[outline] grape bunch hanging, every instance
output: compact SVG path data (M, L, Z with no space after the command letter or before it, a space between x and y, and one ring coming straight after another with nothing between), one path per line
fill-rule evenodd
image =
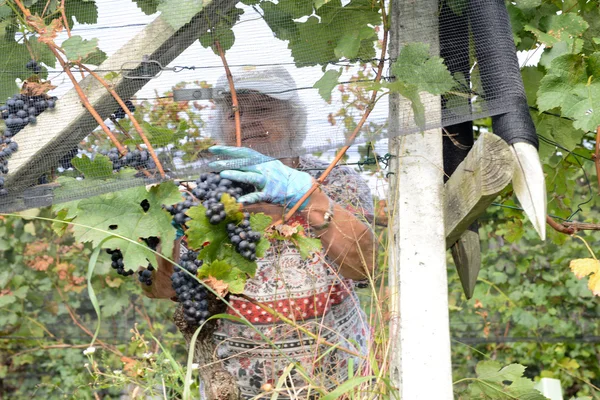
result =
M29 95L22 93L18 93L6 101L4 105L0 106L0 115L6 127L0 137L0 196L8 195L8 191L5 187L5 179L3 175L8 174L8 161L13 154L18 150L18 145L12 138L21 131L25 126L37 123L37 117L47 109L54 109L57 98L49 96L45 94L39 95ZM38 74L41 70L36 61L32 60L26 64L26 68L31 70Z
M208 291L204 285L199 282L194 278L197 274L198 270L203 264L202 260L197 259L198 253L188 249L186 253L182 254L179 263L181 267L175 266L174 271L171 277L172 286L177 296L176 302L182 303L185 321L192 326L197 326L205 322L210 315L209 309Z
M206 217L212 225L217 225L226 220L225 206L222 200L222 195L227 194L237 200L240 196L256 191L253 186L225 179L216 173L203 173L196 181L196 187L191 190L191 195L184 192L185 200L174 205L165 207L167 211L173 215L175 224L183 226L190 218L185 214L190 208L200 203L206 208ZM256 261L256 243L261 239L261 233L252 231L250 224L250 213L244 212L242 221L235 223L231 222L226 225L228 236L235 249L241 256L250 261Z

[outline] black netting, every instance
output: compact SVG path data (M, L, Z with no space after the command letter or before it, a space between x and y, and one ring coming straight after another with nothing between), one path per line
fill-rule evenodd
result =
M44 43L32 25L25 28L16 15L24 13L13 0L0 5L1 55L0 90L3 118L0 128L5 143L0 146L0 159L7 161L0 172L0 211L4 212L52 204L167 179L195 179L212 158L205 150L214 143L235 145L235 115L221 58L209 46L218 38L232 71L240 103L242 145L282 159L312 153L325 154L326 160L346 143L368 106L372 89L381 86L375 82L384 33L379 6L367 0L317 2L307 1L251 2L250 6L230 0L209 2L203 9L196 2L99 0L88 2L66 0L66 16L71 31L61 30L53 40L64 49L63 59L79 59L127 102L157 158L109 91L89 71L71 64L71 79ZM494 130L508 141L527 141L537 146L527 108L508 17L503 1L444 1L437 7L439 26L423 26L407 19L402 25L429 43L432 35L439 35L439 50L392 38L400 50L397 61L384 54L381 95L393 89L408 99L406 118L412 120L393 132L388 129L388 95L380 97L353 144L372 143L384 149L386 138L444 126L450 128L475 119L494 115ZM45 15L45 30L52 30L52 21L63 21L56 2L32 2L29 9L33 15ZM422 90L442 95L416 107L414 94ZM101 120L122 146L120 154L96 119ZM82 93L98 114L95 119L83 103ZM360 160L360 150L352 146L349 161ZM427 113L441 103L442 114ZM438 65L438 53L445 61L445 66ZM80 91L75 90L72 80L79 81Z

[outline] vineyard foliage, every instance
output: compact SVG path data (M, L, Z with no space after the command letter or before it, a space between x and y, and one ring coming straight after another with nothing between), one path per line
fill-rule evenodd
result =
M183 341L170 322L173 303L146 299L134 281L118 277L110 271L110 256L101 254L89 284L85 276L94 246L122 248L126 264L143 265L155 256L139 239L151 236L161 237L161 255L170 256L175 235L169 214L160 207L180 201L176 185L168 183L152 188L142 187L59 205L54 210L34 210L21 216L0 216L0 389L19 398L36 397L92 399L95 393L114 397L122 385L143 383L149 394L165 375L173 381L162 384L180 393L183 374L176 364L186 358ZM595 258L597 233L580 233L581 240L550 230L548 239L542 244L524 217L509 187L480 220L483 266L473 299L465 300L454 268L449 268L453 360L457 397L512 398L532 389L521 377L559 377L568 396L599 396L600 309L595 282L577 278L598 275L597 261L569 269L571 260ZM600 113L600 1L594 0L519 0L508 3L516 46L540 62L521 68L529 104L540 141L540 155L547 178L549 215L596 224L599 219L597 178L593 158ZM343 70L327 66L331 60L378 57L382 16L379 4L366 0L335 0L277 1L244 0L244 4L259 7L276 38L285 41L297 66L323 65L324 76L314 84L324 99L330 100ZM19 1L35 15L47 15L46 19L33 21L47 33L34 35L35 25L25 20L15 1L0 2L0 54L11 55L0 59L0 99L6 99L19 91L18 83L30 77L23 67L32 57L43 66L39 78L47 79L47 69L59 66L47 45L62 23L59 1L28 0ZM390 67L398 80L380 84L354 84L342 97L344 108L334 117L350 131L356 126L356 110L364 110L367 90L375 88L398 93L410 100L419 125L425 112L417 94L423 90L438 95L452 90L458 78L450 75L439 57L431 56L425 44L408 44ZM205 123L197 116L202 106L158 99L153 103L141 101L134 115L153 144L163 147L173 143L191 161L210 144L202 138ZM158 12L175 28L184 25L201 7L200 2L175 0L133 0L146 15ZM241 291L245 275L254 273L253 263L236 261L243 268L225 269L219 247L205 249L208 261L202 274L226 280L233 291ZM226 51L236 44L233 27L243 11L236 8L198 37L201 44L214 50L217 39ZM113 175L107 156L97 155L93 160L85 156L73 162L75 170L58 179L65 187L77 184L76 174L101 180ZM73 36L61 45L69 62L99 64L105 58L96 41ZM64 11L68 25L97 23L98 17L94 0L66 0ZM95 351L86 350L98 320L85 289L91 282L97 294L103 322ZM206 241L206 222L200 207L192 211L191 238L198 250ZM112 144L99 132L82 145L107 150ZM141 141L115 132L121 142L134 146ZM257 215L251 222L260 231L269 223ZM476 130L490 130L490 119L476 121ZM299 234L297 240L306 252L312 245ZM369 126L362 133L385 132L385 127ZM368 310L371 297L364 290L361 294ZM133 128L127 118L120 123L126 132ZM37 217L57 217L54 225ZM447 0L457 10L464 2ZM135 172L126 168L119 172L124 177ZM159 343L168 343L168 352L160 351ZM122 321L139 323L134 330ZM385 270L377 278L385 280Z

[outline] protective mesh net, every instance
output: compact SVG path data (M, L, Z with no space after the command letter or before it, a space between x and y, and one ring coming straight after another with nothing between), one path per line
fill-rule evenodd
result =
M367 0L337 1L250 1L248 5L229 0L214 1L201 7L194 2L135 0L66 0L63 14L57 2L10 0L0 6L0 54L0 101L2 108L0 159L0 211L4 212L52 204L167 179L195 179L211 158L205 151L212 143L235 145L235 114L222 60L215 45L217 39L232 70L239 102L242 145L279 158L314 153L330 156L346 144L369 105L372 88L380 89L376 104L352 144L373 143L384 154L388 137L459 123L488 116L514 112L525 99L506 10L502 1L441 1L435 24L428 26L414 20L401 21L412 37L439 38L439 50L395 37L398 55L380 54L384 35L380 5ZM387 126L389 90L402 94L413 121L392 132ZM138 126L116 101L109 89L117 92L134 115ZM517 137L529 129L526 115L518 118L524 127L510 130ZM415 94L424 91L439 95L428 102L419 102ZM357 161L366 156L353 146L348 159ZM31 12L30 25L23 24L21 4ZM376 82L378 62L383 62L381 81ZM54 43L61 48L53 55L46 43ZM81 60L86 69L73 62L62 65L68 60ZM441 104L442 113L428 113ZM70 29L59 29L66 18Z

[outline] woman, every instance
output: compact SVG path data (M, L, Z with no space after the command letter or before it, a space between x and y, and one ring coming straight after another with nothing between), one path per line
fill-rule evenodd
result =
M254 398L276 386L282 374L284 383L280 398L309 398L317 393L316 387L329 391L347 379L350 370L357 375L368 349L369 328L353 289L352 280L364 280L374 271L375 243L372 231L362 216L373 213L372 199L367 184L351 168L335 167L322 186L311 194L287 224L302 224L307 235L321 240L322 249L303 259L297 247L289 241L273 240L265 256L257 260L258 267L255 277L247 281L243 298L231 295L229 300L234 310L227 310L233 315L243 314L253 327L230 320L221 320L215 335L218 356L227 370L237 382L244 399ZM225 178L254 185L258 191L239 198L247 212L267 214L278 221L308 190L327 165L311 156L299 156L306 133L306 117L291 77L283 67L259 71L247 71L233 77L239 104L242 147L235 147L235 116L226 78L221 78L215 87L220 95L216 102L218 110L214 132L215 138L225 145L213 146L208 150L220 158L210 164ZM247 299L269 306L294 323L285 323ZM319 337L319 343L306 331Z

